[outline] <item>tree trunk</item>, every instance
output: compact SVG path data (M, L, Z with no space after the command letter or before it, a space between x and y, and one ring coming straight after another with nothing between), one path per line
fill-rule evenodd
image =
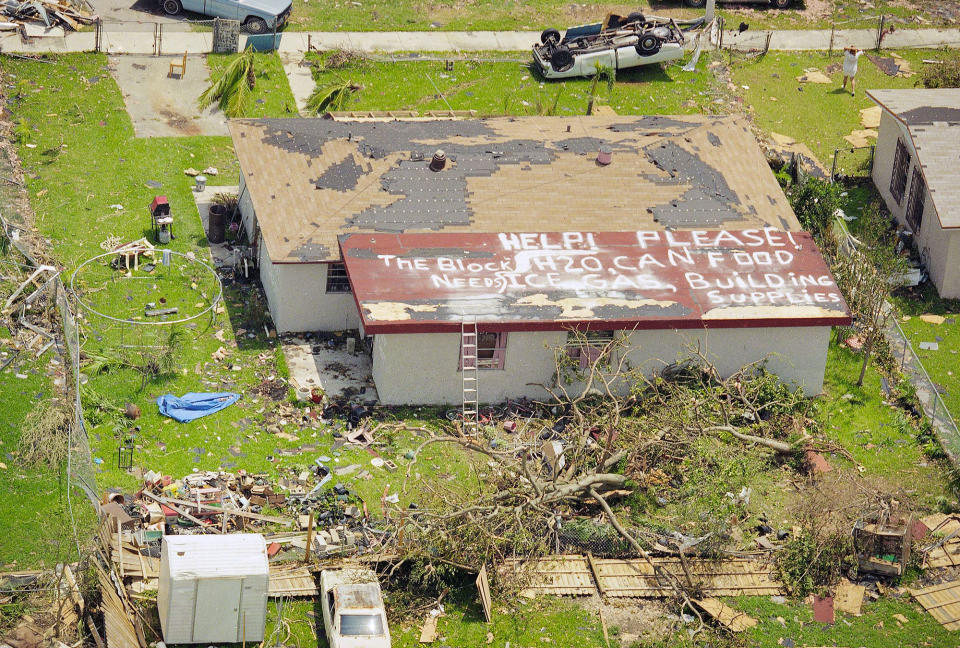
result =
M873 329L866 341L864 347L864 357L859 377L856 383L856 387L862 387L866 372L870 359L875 338L877 334L877 330Z

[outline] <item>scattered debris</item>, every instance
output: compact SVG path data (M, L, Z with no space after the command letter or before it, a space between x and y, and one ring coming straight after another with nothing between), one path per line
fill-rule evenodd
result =
M928 313L929 314L923 314L919 316L919 319L925 322L932 324L939 325L944 323L946 318L942 316Z
M815 595L812 598L812 605L814 620L820 623L832 624L835 622L834 605L834 600L832 596L822 597Z
M757 625L758 621L742 612L734 609L728 606L718 599L714 598L707 599L694 599L693 602L711 617L728 629L733 632L742 632L751 628Z
M921 589L910 589L910 595L947 630L960 630L960 580L955 580Z
M828 84L832 83L832 79L817 68L805 69L804 73L796 78L798 82L805 83Z
M873 574L883 577L901 577L909 562L911 545L911 535L912 519L884 512L870 516L855 523L853 531L853 538L858 558L859 572L863 574Z
M847 579L843 579L838 586L834 596L835 609L842 612L855 616L860 616L863 599L866 590L865 586L855 584Z

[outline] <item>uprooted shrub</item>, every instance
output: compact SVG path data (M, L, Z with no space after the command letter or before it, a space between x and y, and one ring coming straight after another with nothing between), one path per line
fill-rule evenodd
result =
M19 459L24 466L38 468L43 467L56 469L66 460L68 449L68 437L71 415L67 407L58 401L40 404L27 415L22 426L22 431L17 450Z
M832 586L839 582L844 572L855 565L852 537L849 532L834 530L824 532L805 527L797 537L791 538L777 554L777 566L782 580L791 594L798 597L803 597L810 593L823 594Z
M917 84L929 89L942 88L956 88L960 87L960 57L952 57L937 63L925 65L922 70L919 78Z

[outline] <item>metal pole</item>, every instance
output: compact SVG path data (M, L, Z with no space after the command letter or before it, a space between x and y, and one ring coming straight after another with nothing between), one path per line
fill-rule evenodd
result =
M834 45L835 29L835 20L831 23L831 28L830 39L828 49L828 57L832 55L832 50Z
M834 181L836 173L838 155L839 153L839 149L835 149L833 159L830 176L830 183L832 184Z
M876 49L878 52L881 48L881 46L883 35L883 29L885 21L885 15L881 14L879 21L877 36Z

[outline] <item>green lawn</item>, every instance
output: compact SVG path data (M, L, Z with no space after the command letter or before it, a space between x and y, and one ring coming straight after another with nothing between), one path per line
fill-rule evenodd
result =
M679 1L639 0L635 2L611 2L607 0L582 0L575 4L562 0L378 0L323 2L313 0L294 0L290 29L325 31L350 31L513 30L538 31L548 27L562 28L599 21L610 12L625 15L634 11L680 19L703 16L703 9L689 9ZM899 28L948 24L950 17L936 12L943 4L928 0L908 6L893 0L879 0L866 6L853 0L838 0L835 4L837 21L847 28L876 28L878 14L890 16ZM751 29L830 29L832 17L830 9L821 5L813 11L806 11L801 2L783 12L760 5L720 6L717 13L726 17L728 29L743 21L749 22ZM914 20L915 15L924 18L923 24Z
M843 59L839 53L829 57L824 53L800 52L773 52L746 62L734 59L732 79L743 98L746 109L758 127L767 133L775 132L792 137L806 144L829 170L834 149L849 147L843 136L861 128L859 110L876 105L866 96L865 90L876 88L913 88L918 76L907 78L887 76L865 57L860 59L856 97L840 90L842 75L839 70ZM903 50L898 53L918 72L923 66L922 59L935 59L939 55L937 51ZM831 65L831 84L801 83L796 80L808 69L815 68L823 72Z
M278 53L254 53L256 75L255 86L247 116L252 118L265 117L298 117L295 100L291 92ZM212 77L240 54L229 55L209 54L207 58L211 76Z
M446 71L443 61L421 61L409 60L394 62L366 60L338 70L313 69L319 86L345 78L362 87L348 105L348 110L476 110L480 116L512 114L537 114L540 107L546 109L557 103L556 115L586 115L591 80L545 81L528 66L529 56L522 52L477 54L478 60L456 61L453 71ZM597 91L600 100L622 114L686 114L711 112L713 95L711 91L712 76L702 61L695 72L682 72L682 63L633 69L619 73L612 93L602 83ZM505 59L516 59L516 62L490 62Z
M833 626L814 622L811 606L799 602L789 601L785 604L775 604L766 597L741 597L728 602L737 609L757 619L761 623L745 633L745 645L761 647L785 645L782 640L791 638L796 646L887 646L937 648L950 648L957 645L957 634L945 629L904 594L897 598L884 597L874 602L865 597L861 616L857 617L838 612ZM898 613L908 620L904 624L893 617Z

